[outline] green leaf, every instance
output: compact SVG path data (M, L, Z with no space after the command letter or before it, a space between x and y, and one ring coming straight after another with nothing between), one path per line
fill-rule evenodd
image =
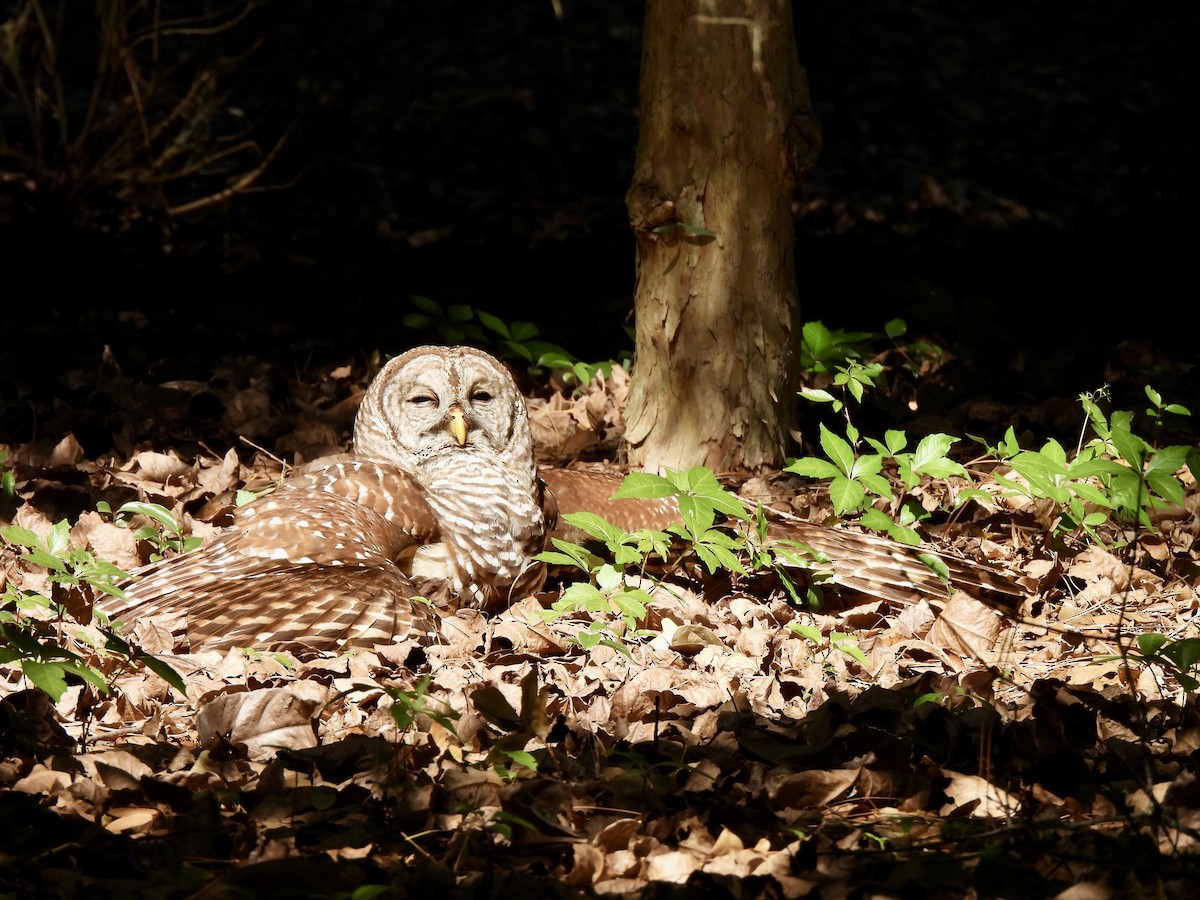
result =
M823 641L823 637L821 629L817 626L809 625L794 622L788 624L787 628L791 632L808 640L815 645L820 645Z
M847 388L856 401L861 404L864 390L862 383L857 379L848 380Z
M557 538L552 538L552 544L561 552L545 551L536 555L535 559L554 565L576 566L588 573L602 562L598 557L576 544Z
M577 582L568 586L564 591L562 596L555 606L562 602L567 609L581 609L591 612L599 612L607 609L607 598L593 585L586 582Z
M409 300L416 308L436 317L441 318L442 314L441 306L435 301L428 297L420 295L410 295Z
M1200 664L1200 639L1194 638L1187 638L1173 641L1160 649L1161 655L1169 659L1181 670L1187 671Z
M1128 468L1113 460L1105 458L1087 458L1085 454L1082 454L1072 461L1068 467L1068 472L1072 478L1087 478L1128 473Z
M563 514L562 519L569 524L582 530L594 538L605 542L618 540L625 535L625 531L610 523L602 517L593 513L583 511L581 512Z
M168 664L150 655L138 653L135 659L173 688L183 697L187 698L187 690L186 685L181 676Z
M928 553L919 553L918 558L924 564L942 581L948 583L950 575L948 567L944 560L934 554Z
M1157 654L1162 646L1165 645L1168 639L1166 635L1155 633L1144 633L1137 636L1137 642L1139 651L1145 656L1153 656Z
M857 661L862 665L866 665L866 658L864 653L858 645L857 637L853 635L831 631L830 638L831 647L849 656Z
M891 485L884 476L876 475L864 475L859 480L861 484L877 496L884 498L891 498Z
M695 497L684 494L678 498L679 506L683 522L691 534L697 538L714 524L715 519L713 506Z
M881 471L882 467L882 457L877 454L865 454L855 459L848 476L857 479L863 479L869 476L875 475Z
M1020 452L1020 446L1015 434L1014 428L1009 426L1001 443L1001 449L1003 454L1003 458L1008 458L1013 456Z
M926 469L927 466L943 465L947 463L963 471L962 467L946 459L946 455L959 438L941 433L929 434L921 439L914 453L913 466L915 470L924 474L933 474L931 470Z
M66 690L67 686L64 674L64 665L59 662L43 662L31 659L21 659L20 664L23 673L34 685L42 690L51 697L54 701L58 701Z
M822 423L820 427L820 443L827 457L847 476L851 474L854 464L854 451L848 443L830 430Z
M535 560L556 566L580 566L585 572L589 570L580 564L579 560L564 553L560 553L552 551L543 551L533 556Z
M840 470L830 462L814 457L806 457L790 461L783 471L817 479L831 479L842 474Z
M696 466L684 472L675 472L668 470L668 479L682 491L692 495L696 500L711 506L715 510L727 516L743 520L750 518L745 505L739 498L724 489L712 471L702 466ZM682 509L683 494L680 500Z
M671 496L677 493L676 488L665 478L651 473L636 472L626 475L621 485L611 499L638 498L658 498Z
M44 545L38 535L29 529L15 525L11 525L0 528L0 537L10 543L30 549L43 549Z
M773 546L772 551L777 559L799 568L813 568L815 564L829 565L830 560L826 555L817 551L809 545L799 541L783 540Z
M617 613L638 623L646 618L648 606L653 602L651 597L642 589L631 589L614 594L610 598L610 602Z
M942 479L953 476L969 478L969 472L961 464L949 459L944 458L932 460L916 469L919 473L935 479Z
M886 445L873 437L867 436L863 438L880 457L885 458L892 456L892 453Z
M886 532L893 524L892 520L883 512L872 507L865 510L859 522L863 527L877 531Z
M67 570L67 565L63 560L39 548L22 555L22 559L43 567L55 573L65 573Z
M1185 486L1171 475L1164 472L1148 472L1146 476L1147 483L1154 492L1167 501L1182 507L1186 497Z
M1175 672L1176 678L1180 685L1185 691L1194 692L1200 687L1200 680L1188 675L1181 671Z
M910 546L919 546L923 543L920 534L913 529L897 525L888 529L888 534L895 540L900 543Z
M812 402L832 403L837 402L837 398L832 394L822 389L803 389L798 392L800 396Z
M816 321L805 322L802 328L802 345L816 362L822 360L833 343L832 336L829 330L822 322Z
M1083 499L1091 503L1110 509L1113 505L1111 498L1102 490L1090 484L1079 482L1073 482L1070 487L1071 491Z
M1065 450L1057 440L1049 439L1043 446L1039 454L1041 458L1058 464L1059 467L1065 467L1066 463L1066 454Z
M835 511L840 516L857 511L862 507L865 496L865 491L861 484L840 476L831 481L829 489L831 501Z
M122 505L117 511L117 515L144 515L157 522L174 535L178 535L181 530L179 523L170 511L158 504L135 501L131 501Z
M521 343L527 342L538 335L539 331L536 325L526 322L514 322L511 326L511 340Z
M476 314L480 321L485 327L504 338L511 340L512 336L509 328L502 320L495 316L480 310L475 310Z
M612 591L621 585L623 578L622 573L616 570L614 566L610 564L603 564L594 572L594 577L597 587L606 592Z
M1124 459L1138 472L1142 471L1145 458L1149 449L1144 441L1124 428L1113 427L1110 438L1119 455Z
M501 750L505 755L514 762L531 771L536 772L538 768L537 760L530 752L523 750Z
M1184 467L1188 455L1192 448L1181 445L1173 445L1155 451L1146 468L1147 476L1155 472L1164 472L1168 475L1172 475Z
M907 436L904 431L891 429L885 432L885 442L888 450L892 456L903 450L907 444Z

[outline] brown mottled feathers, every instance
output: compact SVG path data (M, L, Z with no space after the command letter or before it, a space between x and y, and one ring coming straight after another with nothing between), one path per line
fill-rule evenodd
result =
M303 645L317 649L391 642L412 633L424 637L436 632L435 616L429 610L408 600L417 593L403 568L404 557L437 536L438 526L416 483L390 467L358 462L333 466L289 482L270 495L236 511L234 525L199 550L141 569L128 592L136 604L133 616L118 606L108 611L119 618L142 618L165 612L183 612L188 618L186 642L192 649L226 649L238 646Z
M409 598L419 595L459 605L494 608L539 589L545 566L532 560L552 536L584 539L560 517L578 511L594 512L626 530L663 529L678 518L674 499L612 500L621 476L535 466L525 403L507 369L488 355L470 348L419 347L389 362L369 387L355 422L354 460L329 465L290 479L274 492L237 511L232 526L199 550L140 569L126 589L131 605L106 600L101 607L113 617L131 621L169 612L186 620L181 643L192 650L290 646L329 649L398 641L406 637L431 640L443 614ZM835 583L891 601L908 602L922 595L945 597L946 589L908 547L869 535L810 524L772 513L771 539L800 541L831 558ZM944 556L955 588L977 595L990 591L1011 599L1021 593L1002 573Z
M555 506L560 521L553 530L553 536L576 542L586 540L586 534L560 520L563 514L585 511L596 514L628 532L646 528L660 530L679 519L678 506L673 498L651 499L611 499L623 481L623 476L588 471L542 467L539 474L546 488L546 496Z
M925 547L914 548L880 536L807 522L768 508L768 540L772 543L796 541L829 558L833 575L831 580L837 585L897 604L911 603L923 597L946 598L950 588L1012 608L1025 596L1019 585L1005 573ZM621 476L560 469L542 469L541 474L549 491L556 496L560 514L584 510L597 513L627 531L645 528L661 530L679 519L675 498L644 500L610 500L622 481ZM919 558L920 554L931 554L946 564L950 574L948 586ZM578 542L587 536L563 523L553 535Z
M436 616L410 598L434 589L464 605L489 607L541 584L542 566L530 560L544 545L547 525L524 402L508 370L487 354L470 348L418 347L389 362L369 387L355 422L355 461L328 466L298 477L237 513L232 528L193 553L141 569L125 590L132 604L103 603L109 615L129 621L160 613L181 614L186 620L184 642L191 650L293 644L322 649L401 639L408 634L426 640L435 629Z
M768 532L769 542L793 541L802 543L828 558L833 582L842 587L897 604L912 603L924 597L945 599L952 589L1005 608L1016 607L1026 595L1011 577L997 570L941 552L928 546L912 547L881 536L811 523L771 511ZM919 557L926 554L935 557L945 563L949 571L949 584L944 583Z

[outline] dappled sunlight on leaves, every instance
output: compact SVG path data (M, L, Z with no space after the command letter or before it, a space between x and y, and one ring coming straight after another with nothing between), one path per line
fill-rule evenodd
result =
M173 654L180 623L161 619L138 624L137 640L180 674L187 696L145 668L98 660L114 691L105 695L72 681L56 702L29 686L15 666L0 667L0 822L26 817L14 848L40 847L52 870L73 873L76 862L37 843L46 823L70 823L77 840L104 840L109 882L146 872L143 854L175 868L165 896L224 879L230 884L386 885L411 892L432 883L469 893L492 865L515 879L552 877L580 895L630 895L661 885L732 884L786 898L929 879L982 891L995 860L1018 867L1043 894L1059 891L1113 860L1112 843L1138 834L1138 850L1119 857L1118 883L1171 885L1196 850L1200 800L1190 763L1200 739L1192 703L1171 671L1122 656L1142 633L1195 638L1195 484L1181 513L1159 515L1162 531L1138 536L1136 564L1120 548L1055 542L1030 525L1028 497L978 499L929 529L947 552L1009 568L1027 591L1020 607L1004 615L964 594L917 596L908 605L829 590L820 610L800 610L771 574L737 575L691 563L625 579L651 598L632 623L607 611L541 616L572 580L566 573L491 617L466 609L444 620L441 640L426 648L413 641L337 655L247 652ZM16 447L18 506L11 521L43 536L70 514L69 543L131 567L171 548L146 539L147 515L110 513L131 501L161 503L185 533L207 538L221 526L241 490L269 487L287 471L270 453L250 446L188 455L149 447L93 460L69 437L45 448ZM625 375L617 366L610 377L532 403L542 459L604 458L620 434ZM279 446L344 448L345 400L359 395L365 370L307 390L336 415L298 408L272 425ZM810 522L831 516L828 496L781 472L742 481L741 494ZM45 571L0 549L0 578L24 590L49 590ZM951 488L923 481L916 489L936 512ZM11 885L48 891L52 875L22 874ZM619 646L579 640L598 622ZM96 636L95 624L69 627Z

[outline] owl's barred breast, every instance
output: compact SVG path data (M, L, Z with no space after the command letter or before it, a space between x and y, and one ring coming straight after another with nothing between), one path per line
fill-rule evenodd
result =
M531 486L529 474L504 468L487 459L444 458L430 473L427 482L427 500L439 523L448 569L445 576L452 592L459 594L464 605L486 609L507 598L509 588L520 580L527 592L541 586L543 567L531 559L545 547L546 522L536 482Z

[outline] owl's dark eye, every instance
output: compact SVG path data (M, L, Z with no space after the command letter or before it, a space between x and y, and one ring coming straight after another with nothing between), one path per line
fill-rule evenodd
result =
M477 390L472 393L470 398L473 403L486 403L493 399L492 394L484 390Z
M437 402L436 397L428 394L418 394L409 398L408 403L418 406L428 406Z

